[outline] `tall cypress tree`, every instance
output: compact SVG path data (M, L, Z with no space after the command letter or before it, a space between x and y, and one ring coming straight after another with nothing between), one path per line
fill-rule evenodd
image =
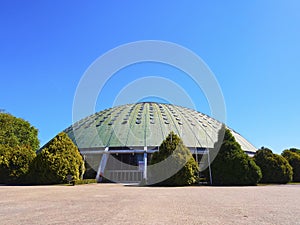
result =
M219 151L211 166L213 181L213 185L256 185L261 178L261 171L259 167L255 163L241 148L239 144L231 133L227 128Z
M154 180L158 177L165 179L157 184L158 185L175 186L190 185L196 183L198 179L199 168L190 151L183 143L179 136L172 132L171 132L159 147L159 151L154 153L151 160L150 165L154 165L152 166L153 169L149 171ZM156 164L161 162L167 160L164 166L160 167L156 167L155 163Z
M73 180L79 180L83 172L83 165L84 163L82 157L79 152L78 148L76 147L72 141L64 132L60 133L44 146L40 152L37 156L33 164L31 180L34 183L47 184L66 183L68 174L73 176Z

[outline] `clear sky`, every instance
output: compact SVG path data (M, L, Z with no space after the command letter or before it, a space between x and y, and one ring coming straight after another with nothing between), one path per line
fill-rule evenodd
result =
M245 137L257 147L266 146L279 153L285 148L294 147L300 148L300 107L299 103L300 95L299 87L300 83L300 2L296 0L210 1L120 1L31 1L12 0L0 2L0 26L1 30L0 41L0 108L16 116L26 119L39 129L39 137L42 145L72 123L72 108L75 91L81 77L92 62L109 50L125 43L142 40L160 40L173 42L188 48L200 56L214 73L220 85L225 99L227 112L227 124ZM146 63L131 66L117 73L104 88L98 99L96 111L111 107L117 94L123 86L143 76L158 75L173 80L187 90L196 104L197 110L210 114L206 99L194 86L195 85L172 67L152 63Z

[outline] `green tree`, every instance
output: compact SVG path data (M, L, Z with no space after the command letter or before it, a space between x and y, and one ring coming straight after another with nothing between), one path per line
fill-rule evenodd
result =
M262 172L262 176L261 183L277 183L284 184L289 182L292 180L293 172L291 165L288 162L283 156L279 155L273 153L270 149L262 147L261 149L257 151L254 157L256 164L260 167Z
M36 155L34 151L29 147L25 146L18 146L12 147L4 145L0 145L0 183L11 184L18 184L24 182L29 172L29 168L31 163L34 159Z
M26 176L28 172L30 164L36 156L35 151L39 148L38 131L37 129L30 125L30 123L20 118L17 118L7 113L0 112L0 183L19 183L24 182Z
M239 144L231 133L230 130L226 129L222 143L219 151L211 166L213 185L256 185L261 178L261 171L259 167L255 163L252 158L247 155L241 148ZM220 131L219 133L219 140L220 138ZM221 128L225 130L225 127Z
M297 154L297 153L290 150L284 150L282 154L282 155L289 163L292 166L293 170L293 181L296 182L300 182L300 154Z
M28 122L20 118L17 118L7 113L0 113L0 144L12 147L19 146L25 146L29 147L34 151L39 150L38 130L34 127Z
M190 151L183 143L179 136L171 132L167 137L162 143L159 148L159 151L154 153L151 159L150 165L154 165L163 161L168 158L167 164L161 168L154 166L152 167L151 176L155 178L159 176L163 176L164 172L169 170L170 171L178 171L173 176L173 174L168 178L158 183L157 185L175 186L190 185L195 183L198 179L199 168Z
M300 149L294 148L290 148L289 150L296 153L300 154Z
M49 184L66 183L68 174L73 176L73 180L79 180L84 172L84 163L82 157L79 152L78 148L76 147L72 141L64 132L60 133L44 146L38 154L32 166L31 182L41 184Z

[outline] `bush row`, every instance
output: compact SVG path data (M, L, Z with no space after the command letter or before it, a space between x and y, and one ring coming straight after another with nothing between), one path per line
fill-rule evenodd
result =
M97 182L93 179L80 181L82 177L90 177L95 176L94 171L89 171L83 176L85 169L84 162L77 148L69 137L64 133L60 133L44 146L36 156L35 152L39 146L39 142L37 136L37 129L31 126L28 122L5 113L0 113L0 183L13 184L49 184L68 183L68 178L72 177L72 181L76 184L89 183ZM211 155L216 155L215 160L211 163L212 181L213 185L254 185L259 182L264 183L287 183L291 181L300 182L300 150L296 149L285 150L281 155L274 154L270 149L264 148L259 149L253 158L249 157L241 148L230 131L223 126L219 133L218 141L211 151ZM185 147L179 136L171 132L168 136L162 143L160 147L160 151L153 154L150 164L158 164L154 167L149 167L149 178L148 183L153 184L173 186L184 185L190 185L199 182L199 168L187 147ZM208 170L202 172L209 180ZM168 161L167 165L159 162Z
M263 147L257 151L253 158L249 157L242 151L241 147L237 142L229 130L224 127L219 131L219 140L224 140L216 143L215 147L212 151L219 151L211 165L212 175L213 179L211 184L216 185L255 185L258 183L272 183L285 184L292 181L296 182L300 182L300 151L296 149L285 150L281 155L275 154L269 149ZM206 178L209 178L207 169L205 172ZM221 131L225 129L225 132Z

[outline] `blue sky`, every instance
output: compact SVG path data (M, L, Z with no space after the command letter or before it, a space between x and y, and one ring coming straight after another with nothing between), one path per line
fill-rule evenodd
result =
M182 1L178 4L173 1L44 1L20 1L12 0L0 2L0 25L1 29L0 42L0 92L0 108L16 116L26 119L39 129L39 136L42 145L72 123L72 105L76 88L82 76L91 63L104 53L120 45L139 40L160 40L173 42L186 47L200 56L214 73L220 85L225 99L227 112L227 124L243 135L257 147L269 147L278 153L289 147L300 147L300 108L299 104L300 64L300 4L298 0L284 1L275 0L233 1ZM173 67L152 63L144 63L126 68L118 72L107 84L99 96L96 111L112 106L114 99L119 91L125 85L143 76L158 75L175 81L188 91L196 105L197 110L210 114L207 100L191 81Z

